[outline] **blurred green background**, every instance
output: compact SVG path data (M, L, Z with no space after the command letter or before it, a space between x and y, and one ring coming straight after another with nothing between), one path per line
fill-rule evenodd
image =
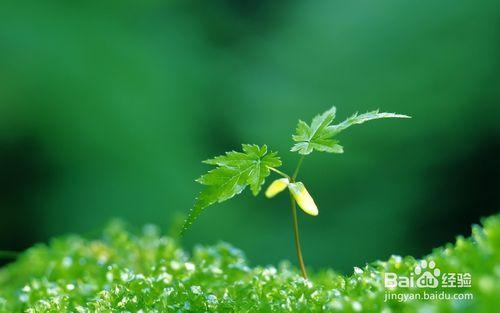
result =
M193 181L208 168L199 161L247 143L266 144L282 153L286 172L292 170L298 157L290 152L291 135L299 118L309 121L315 115L336 104L339 121L354 112L375 109L412 115L412 120L383 120L352 128L340 136L346 152L342 155L314 154L305 161L301 177L317 201L321 214L316 218L300 214L299 218L306 264L315 268L332 267L342 271L391 254L421 255L461 234L469 235L470 224L499 210L500 132L500 7L497 1L314 1L152 1L53 1L1 1L0 12L0 249L21 250L33 244L67 232L92 234L116 216L135 226L154 222L167 231L189 210L202 187ZM207 209L183 240L186 247L225 240L245 250L253 265L274 263L286 258L296 262L287 195L271 200L245 192L241 197Z

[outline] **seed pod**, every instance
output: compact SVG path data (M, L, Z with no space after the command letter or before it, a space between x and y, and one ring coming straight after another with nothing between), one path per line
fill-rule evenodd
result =
M315 216L318 215L318 209L313 199L307 190L302 182L295 183L291 183L287 185L294 198L297 203L302 210L308 214Z
M277 194L281 192L288 186L289 182L290 181L286 178L282 178L280 179L274 180L269 186L266 191L265 194L266 197L271 198L275 196Z

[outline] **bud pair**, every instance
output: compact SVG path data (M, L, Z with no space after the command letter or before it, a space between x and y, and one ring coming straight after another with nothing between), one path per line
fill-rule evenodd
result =
M318 215L318 209L313 199L307 190L302 182L290 183L289 178L282 178L274 181L270 184L265 193L266 197L271 198L277 194L283 191L287 187L297 203L302 210L308 214L315 216Z

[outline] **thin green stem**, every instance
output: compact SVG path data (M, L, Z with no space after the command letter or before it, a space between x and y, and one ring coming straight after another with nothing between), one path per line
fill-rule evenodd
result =
M292 215L294 234L294 239L298 260L302 275L305 279L309 279L308 278L302 254L300 242L300 237L299 233L298 224L297 212L296 203L291 192L290 193L290 199ZM272 167L267 167L272 171L286 178L291 182L294 183L298 175L301 166L305 156L303 154L298 162L297 166L292 177L289 176L283 172Z
M269 170L273 171L282 176L290 180L292 179L288 176L288 175L283 172L272 167L268 167Z
M294 182L297 177L302 164L305 157L305 155L301 155L300 159L299 160L295 170L292 177L292 179Z
M292 214L294 234L295 244L298 260L302 274L305 279L309 279L308 278L302 254L300 242L300 238L298 226L298 222L296 204L295 200L290 191L290 198ZM304 159L305 155L302 155L299 160L293 175L290 182L294 182L298 175L301 166Z
M294 232L295 246L300 267L302 275L305 279L309 279L308 278L305 266L303 259L300 242L299 230L298 229L298 224L296 204L294 199L291 193L290 194L291 208L292 212L293 224Z

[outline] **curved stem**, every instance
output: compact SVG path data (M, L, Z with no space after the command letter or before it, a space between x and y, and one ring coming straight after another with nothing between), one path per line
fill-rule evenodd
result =
M290 193L290 199L292 215L294 234L294 239L298 260L302 275L305 279L309 279L308 278L302 254L300 242L300 237L299 233L298 224L297 212L296 203L291 192ZM272 167L268 167L269 169L286 178L288 178L291 183L294 183L297 177L302 164L305 157L305 155L302 155L299 160L296 167L292 177L291 177L284 173Z
M300 267L302 275L305 279L309 279L308 278L303 259L302 254L300 243L300 239L298 227L297 213L296 204L294 199L291 193L290 194L291 208L292 212L293 224L294 232L295 246L297 253L298 260Z
M309 279L308 278L304 263L301 249L299 231L298 226L298 222L296 204L295 200L290 191L290 198L292 214L294 232L295 246L297 253L298 260L302 274L305 279ZM297 177L301 166L306 155L302 155L299 160L295 170L291 179L292 184Z

